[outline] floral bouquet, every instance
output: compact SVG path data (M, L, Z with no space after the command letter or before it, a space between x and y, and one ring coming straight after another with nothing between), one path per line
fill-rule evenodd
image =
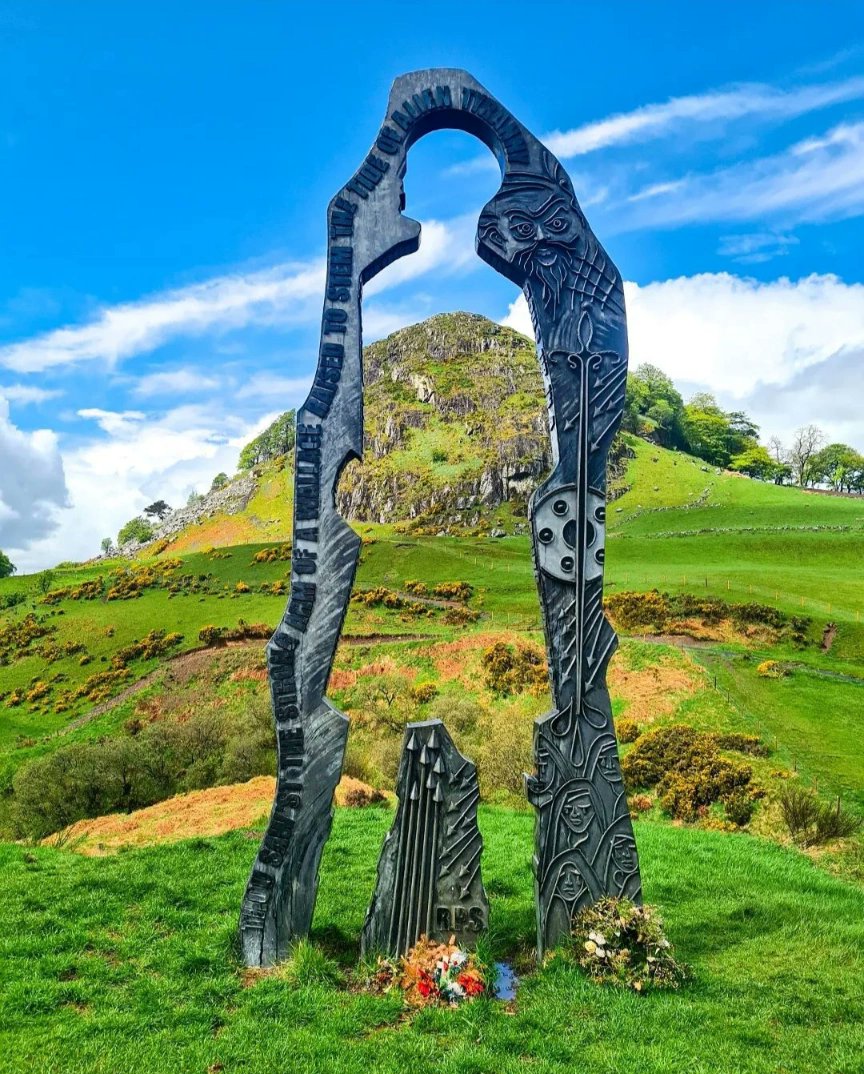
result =
M662 920L654 907L635 905L627 899L606 898L580 912L574 919L572 932L576 945L579 962L592 979L617 984L640 992L654 988L677 988L687 974L686 968L676 961L671 944L665 935Z
M476 956L460 949L455 943L455 936L447 943L439 943L423 937L396 963L381 960L373 977L374 986L384 991L397 986L405 993L406 1001L412 1006L448 1005L454 1006L488 992L487 984Z

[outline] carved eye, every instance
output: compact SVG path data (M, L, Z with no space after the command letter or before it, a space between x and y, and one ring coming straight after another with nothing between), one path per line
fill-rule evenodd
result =
M558 233L562 232L567 226L567 222L564 218L556 217L546 222L546 225L550 231Z
M531 222L527 221L517 221L510 224L511 231L518 239L530 239L535 235L536 231L535 225Z
M484 232L483 236L487 242L491 243L503 248L506 247L506 243L499 231L494 226L489 228Z

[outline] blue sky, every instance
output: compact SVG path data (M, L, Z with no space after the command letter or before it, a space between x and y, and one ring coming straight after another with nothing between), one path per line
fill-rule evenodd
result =
M394 75L427 66L464 66L561 157L594 228L627 280L632 362L654 361L689 391L712 389L724 404L750 410L768 438L814 420L830 436L864 447L860 410L864 320L864 6L859 3L573 3L299 4L284 2L42 2L0 3L0 487L0 543L23 570L93 554L106 536L158 495L177 505L220 470L233 468L239 446L275 413L302 400L313 366L321 300L325 205L356 168L377 130ZM406 211L424 223L422 251L387 270L369 290L363 313L369 340L440 310L467 308L530 330L514 287L479 262L471 249L478 211L497 187L498 174L486 149L461 132L431 135L410 152Z

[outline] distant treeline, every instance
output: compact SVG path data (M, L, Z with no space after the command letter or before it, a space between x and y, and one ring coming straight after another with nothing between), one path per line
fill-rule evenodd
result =
M756 478L782 483L793 482L802 487L824 485L837 491L864 492L864 456L848 445L838 443L826 444L825 434L815 425L804 426L796 432L790 445L785 445L775 436L764 445L759 442L759 428L744 411L724 411L710 393L697 393L686 404L670 378L654 365L642 364L628 377L623 429L669 448L685 451L715 466L732 469Z

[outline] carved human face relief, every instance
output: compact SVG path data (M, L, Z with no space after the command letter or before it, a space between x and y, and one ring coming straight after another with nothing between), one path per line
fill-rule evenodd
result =
M589 794L586 789L579 789L568 793L562 806L561 817L564 824L575 834L581 836L585 835L590 825L593 814L593 808Z

